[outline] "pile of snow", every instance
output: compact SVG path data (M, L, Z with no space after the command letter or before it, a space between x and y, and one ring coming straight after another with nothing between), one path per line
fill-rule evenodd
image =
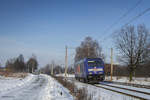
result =
M73 74L66 74L66 78L67 77L74 78L76 76ZM58 76L65 77L65 74L63 72L62 74L58 74L55 76Z
M3 92L13 89L17 87L20 87L26 84L32 80L33 80L33 76L35 75L29 74L28 75L28 76L24 78L7 77L1 76L0 77L0 93Z
M44 90L42 91L43 95L42 100L74 100L72 95L70 94L68 89L65 88L53 78L49 76L45 75L41 75L47 78L48 80L47 79L47 84L45 86Z
M5 76L1 76L0 74L0 79L3 79L4 77Z
M144 85L150 85L150 78L139 77L135 78L137 77L133 77L133 81L130 82L129 79L129 77L115 76L113 76L113 81L115 82L119 82L130 83ZM105 78L106 80L110 80L112 78L110 76L106 76Z
M89 96L91 96L92 100L138 100L140 99L136 99L136 98L121 94L114 92L101 88L96 87L89 84L82 83L77 81L74 81L75 85L80 89L80 88L84 88L87 89L88 95Z

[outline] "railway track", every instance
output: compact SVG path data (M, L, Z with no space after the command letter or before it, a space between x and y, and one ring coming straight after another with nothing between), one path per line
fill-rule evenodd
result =
M111 91L125 95L130 96L136 98L140 100L150 100L150 89L148 88L139 87L135 87L131 85L128 85L119 83L104 81L106 82L100 82L100 84L93 84L92 87L93 85L99 88L101 88ZM76 79L69 78L69 80L73 81L74 80ZM118 86L114 86L114 85L118 85ZM120 86L119 85L122 85L122 87ZM87 84L90 85L92 84ZM144 90L139 90L142 89ZM143 91L146 90L148 91Z
M143 85L139 84L127 83L120 82L110 81L105 81L103 82L108 82L109 83L122 85L130 86L139 88L143 88L150 89L150 85Z
M94 84L94 86L108 90L122 94L136 98L142 100L150 100L150 89L149 92L147 92L139 90L134 89L126 88L119 86L117 86L106 84L102 82L103 83L98 84Z

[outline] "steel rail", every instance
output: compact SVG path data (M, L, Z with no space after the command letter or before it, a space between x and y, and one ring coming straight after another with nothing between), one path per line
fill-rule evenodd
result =
M122 89L135 92L141 93L145 94L150 95L150 93L137 90L133 89L126 88L117 86L109 85L108 85L104 83L99 83L102 85L108 86L116 88Z
M103 84L95 84L83 83L85 84L86 84L100 88L101 88L114 92L122 94L128 96L142 100L150 100L150 99L145 98L138 96L133 95L128 93L122 92L118 90L112 89L105 87L99 85L105 85ZM129 89L121 87L114 86L108 85L108 87L111 87L123 90L127 90L127 91L139 93L147 95L150 95L150 93L140 91L136 90ZM68 80L72 80L74 79L70 79ZM79 82L81 81L77 81ZM82 83L84 82L81 82ZM113 84L114 84L114 83L113 82ZM107 84L106 83L106 85L107 85Z
M138 88L141 88L150 89L150 85L143 85L131 83L125 83L121 82L109 81L105 81L103 82L108 82L109 83L121 85L130 86Z
M103 85L105 84L101 84L97 85L99 84L94 84L94 86L108 90L122 94L136 98L142 100L147 100L147 99L142 97L133 95L128 93L123 92L113 89L112 89L105 87L99 85ZM108 85L108 87L119 88L117 89L125 90L133 92L140 93L141 92L142 94L142 91L139 92L135 90L132 91L132 89L129 89L117 87ZM144 92L143 93L143 94L150 95L148 92L148 94ZM105 86L107 86L106 84Z

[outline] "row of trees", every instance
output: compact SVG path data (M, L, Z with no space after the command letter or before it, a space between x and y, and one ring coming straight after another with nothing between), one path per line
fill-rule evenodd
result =
M56 74L60 74L65 72L65 67L62 66L64 65L57 65L53 62L50 64L48 64L40 69L41 72L46 74L51 75L52 69L53 71L54 76ZM73 74L74 73L74 69L73 66L69 66L68 68L68 72L69 74Z
M134 77L150 77L150 66L149 68L150 64L150 63L148 64L147 64L137 67L133 74ZM113 75L116 76L129 76L129 73L128 66L122 65L114 65L113 68ZM110 71L111 73L110 69L111 65L109 64L105 64L105 74L109 76L110 76Z
M28 63L25 63L24 58L22 54L21 54L16 58L15 58L8 60L7 61L5 66L8 71L19 72L32 72L36 70L38 65L38 63L35 56L33 56L26 62Z
M136 27L134 26L127 26L122 28L115 33L117 34L114 39L116 48L119 52L118 60L124 67L120 66L116 66L118 75L120 70L120 75L124 70L124 72L129 72L124 74L128 74L130 78L130 82L131 81L134 74L135 73L141 73L137 75L147 74L144 72L150 73L150 71L146 71L146 69L150 69L149 67L150 63L150 35L148 29L144 26L146 25L141 24ZM105 57L103 53L102 52L102 48L98 43L95 39L94 41L91 37L86 37L84 41L82 42L81 42L80 46L76 48L75 62L76 62L84 58L90 57L91 58L95 58L99 57L104 59ZM143 73L140 72L143 68Z

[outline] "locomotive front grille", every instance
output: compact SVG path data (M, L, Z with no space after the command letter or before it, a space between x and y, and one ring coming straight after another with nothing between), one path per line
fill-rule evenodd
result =
M88 75L88 78L100 78L104 77L103 73L102 75Z

